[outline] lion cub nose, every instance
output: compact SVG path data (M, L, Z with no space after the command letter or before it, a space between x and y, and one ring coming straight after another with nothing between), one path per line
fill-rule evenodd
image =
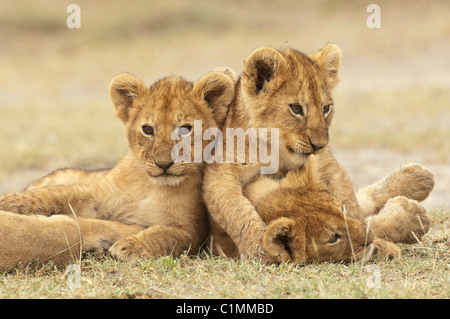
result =
M326 144L315 144L311 143L311 145L313 149L314 153L320 150L326 146Z
M156 161L155 159L155 165L164 170L166 170L172 166L173 165L173 161Z
M311 148L313 149L313 153L315 153L324 148L328 143L328 139L324 137L310 137L308 136Z

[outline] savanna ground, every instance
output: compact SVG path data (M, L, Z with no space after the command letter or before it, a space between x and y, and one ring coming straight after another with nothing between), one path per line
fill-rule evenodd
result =
M403 246L403 259L396 264L381 260L371 262L372 268L357 264L324 263L297 267L287 264L268 266L253 262L227 260L204 254L197 257L165 258L124 263L105 257L86 256L81 262L80 281L74 283L72 274L48 264L42 267L23 266L12 272L0 274L0 298L450 298L450 222L449 190L450 184L450 59L449 1L375 1L381 7L381 29L369 29L366 24L368 1L191 1L77 1L81 8L81 29L67 29L66 24L68 1L1 1L0 14L0 193L18 191L35 179L59 167L68 166L90 168L111 166L127 151L121 125L114 116L108 94L109 81L117 74L126 71L133 73L149 84L166 75L177 74L193 80L218 66L227 65L240 74L246 56L260 46L291 46L306 52L312 52L333 41L343 49L341 82L335 92L336 114L331 132L332 142L337 158L349 170L356 187L363 187L403 164L416 161L435 171L436 189L424 203L432 221L431 229L421 244Z

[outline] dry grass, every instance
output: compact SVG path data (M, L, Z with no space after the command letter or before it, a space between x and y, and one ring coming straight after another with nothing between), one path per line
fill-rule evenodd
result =
M257 47L268 45L275 47L288 46L311 52L330 42L336 42L344 51L340 83L335 95L337 113L332 129L333 143L351 149L374 147L426 155L426 160L447 164L449 151L450 87L448 51L450 47L450 22L445 14L450 8L448 1L390 1L377 1L382 10L382 29L368 29L365 25L367 1L300 1L295 0L269 1L150 1L116 2L79 0L82 17L82 29L68 30L65 24L67 3L48 0L34 1L3 1L0 16L0 166L0 190L17 191L38 176L62 166L93 167L111 166L126 152L126 145L120 123L114 117L108 95L108 83L117 74L125 71L132 72L149 84L165 75L178 74L194 80L217 66L226 65L241 73L243 59ZM449 209L431 211L434 225L423 245L405 247L404 259L399 263L376 262L381 272L381 288L367 287L368 274L364 266L326 263L295 268L291 265L269 266L249 262L224 260L209 256L170 258L122 264L109 258L88 257L82 263L81 288L69 289L65 270L47 266L37 269L25 267L8 274L0 274L0 298L449 298ZM441 181L447 177L437 174L436 178Z

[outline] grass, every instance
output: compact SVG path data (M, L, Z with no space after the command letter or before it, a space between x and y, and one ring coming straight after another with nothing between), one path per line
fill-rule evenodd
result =
M28 265L0 275L0 298L152 298L201 299L220 298L257 299L335 298L450 298L449 286L450 282L449 270L450 252L449 211L436 210L429 213L433 226L420 245L400 245L403 253L402 259L396 263L383 260L370 261L367 265L336 263L325 263L300 266L284 263L277 265L265 265L258 262L226 259L210 255L204 251L198 256L164 257L153 260L138 260L134 262L119 262L107 256L86 256L81 263L80 288L72 288L68 283L68 275L65 269L56 267L50 263L38 268ZM378 269L380 276L379 285L370 285L375 282ZM369 270L368 265L378 266L377 270Z

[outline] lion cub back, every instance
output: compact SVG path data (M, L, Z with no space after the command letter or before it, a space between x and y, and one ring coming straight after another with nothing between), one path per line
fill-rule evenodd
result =
M63 169L58 169L51 173L35 181L24 189L29 190L33 189L57 185L74 184L90 184L100 179L108 173L111 169L98 169L88 170L69 168L61 168Z

